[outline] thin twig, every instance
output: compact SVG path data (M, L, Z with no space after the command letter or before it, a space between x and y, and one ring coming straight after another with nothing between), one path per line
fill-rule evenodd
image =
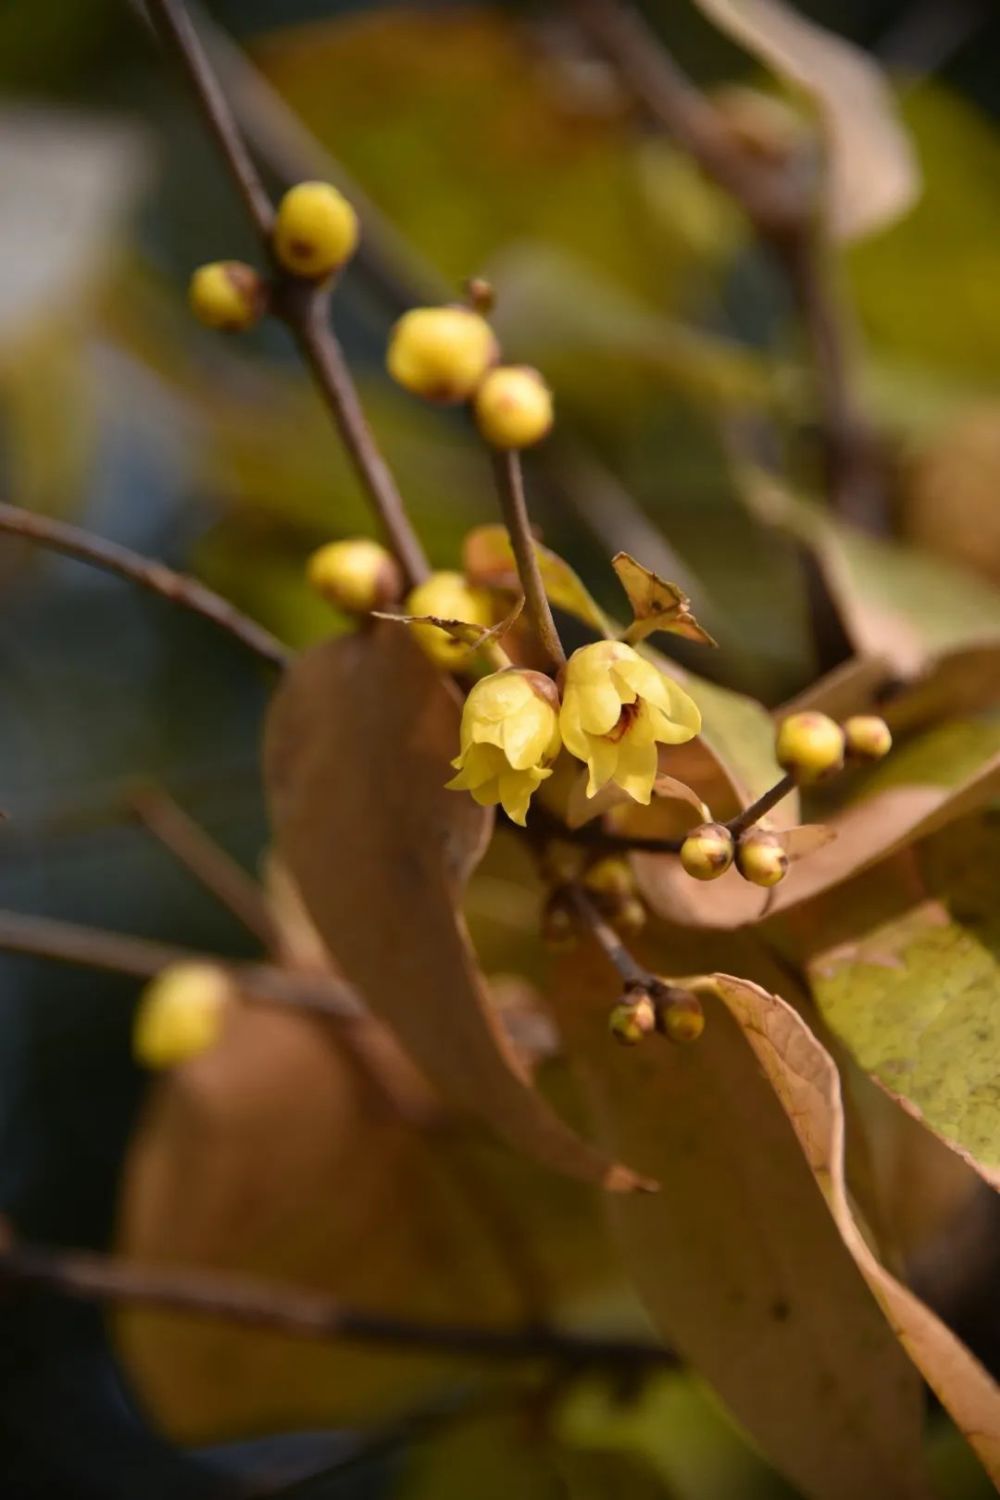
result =
M87 563L137 584L173 603L201 615L272 665L283 669L293 655L275 637L220 596L192 577L175 571L158 561L63 522L0 502L0 532L19 537Z
M570 905L579 921L590 932L611 965L615 968L627 990L640 990L650 994L660 987L661 981L637 961L611 926L604 919L588 893L580 884L570 883L561 888L559 893Z
M538 805L532 812L533 825L544 833L569 842L573 842L612 852L637 853L641 852L679 854L685 838L618 834L605 830L597 821L574 828L568 827ZM755 824L796 788L793 775L785 774L757 799L721 825L737 837Z
M429 572L428 562L393 479L364 416L357 391L328 319L330 288L291 276L275 265L276 279L272 306L291 331L336 422L340 434L389 544L410 584L421 581ZM197 98L202 113L236 183L268 257L274 266L272 243L274 211L218 79L181 0L145 0L154 28L177 58Z
M156 941L42 917L4 910L0 912L0 950L68 964L94 968L144 979L153 978L171 964L193 962L213 964L229 973L241 993L252 999L304 1009L344 1021L357 1021L363 1014L363 1005L350 985L333 977L292 974L267 964L236 961Z
M174 56L188 79L207 127L217 143L257 233L269 245L275 217L272 203L229 108L216 76L183 5L176 0L144 0L151 24L163 44Z
M147 1267L91 1253L15 1245L0 1251L0 1279L51 1289L79 1299L134 1304L228 1320L247 1327L272 1330L308 1340L353 1342L389 1347L401 1352L450 1354L458 1357L507 1362L551 1361L576 1368L614 1367L632 1369L676 1366L676 1357L668 1350L650 1344L577 1335L542 1326L512 1329L418 1322L350 1308L329 1297L293 1288L214 1272Z
M525 598L525 608L541 645L553 666L558 669L565 664L566 658L552 614L539 567L538 558L526 505L520 456L515 450L493 453L493 462L501 508L510 539L519 578Z
M649 117L690 153L702 169L744 209L759 235L785 271L810 347L826 456L827 493L832 509L869 530L885 529L885 497L879 481L871 428L854 398L850 380L845 314L831 276L812 183L795 156L774 163L753 158L742 146L714 105L679 68L660 38L632 6L620 0L569 0L570 8L585 35L614 66L624 84Z
M277 309L291 330L365 488L388 543L411 585L426 579L430 570L426 555L412 525L391 472L380 451L365 417L351 373L327 315L328 294L300 284L287 287L285 296L278 300Z
M129 809L146 830L154 837L259 940L273 957L281 952L280 932L261 887L168 793L152 784L131 788L125 796Z

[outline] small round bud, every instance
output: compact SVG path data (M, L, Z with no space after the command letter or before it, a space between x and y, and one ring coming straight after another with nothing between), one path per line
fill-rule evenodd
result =
M348 200L333 185L322 182L302 182L288 190L281 199L275 221L273 240L275 254L283 267L299 276L311 279L321 279L339 269L350 257L357 245L359 234L357 214Z
M405 613L412 615L431 615L440 619L457 620L486 627L492 624L492 601L487 591L470 585L459 572L439 571L414 588L405 601ZM410 625L412 633L426 653L437 665L449 670L462 663L469 655L469 647L435 625L419 623Z
M608 913L609 919L616 930L623 936L635 936L643 930L647 923L648 915L645 904L636 896L630 896L616 904Z
M253 267L238 261L219 261L200 266L193 274L189 282L188 295L189 306L197 319L208 327L228 332L242 332L254 326L266 310L267 292L265 281Z
M736 848L735 861L740 874L751 883L765 887L774 886L784 878L790 865L788 855L777 835L763 830L755 829L743 834Z
M144 990L140 998L133 1025L133 1053L139 1063L149 1068L167 1068L198 1055L214 1044L221 1032L226 1008L232 997L231 981L222 969L210 963L180 961L165 968Z
M849 718L844 724L843 729L848 753L857 759L874 761L883 758L892 747L892 736L888 726L882 718L872 715L860 715Z
M579 938L579 930L571 912L557 893L548 900L542 913L541 926L541 934L544 944L551 950L557 952L568 952L576 948Z
M623 1000L613 1007L608 1018L609 1029L617 1041L624 1045L636 1045L656 1029L656 1011L652 1001L648 995L643 993Z
M494 285L484 277L471 277L466 279L463 289L470 306L484 317L488 317L493 310L496 302L496 295Z
M683 992L671 995L662 1002L659 1009L659 1026L668 1039L680 1045L696 1041L702 1034L705 1023L704 1014L701 1004L695 995Z
M498 355L498 346L493 331L478 311L459 306L412 309L399 319L391 333L387 356L387 367L392 378L415 395L440 403L455 403L470 399Z
M791 773L797 781L808 784L822 780L842 770L844 759L844 732L836 722L824 714L812 711L806 711L789 716L780 724L776 738L776 758L783 769Z
M681 847L680 857L683 868L693 878L704 881L712 880L722 875L732 864L734 856L734 840L728 829L721 824L709 823L690 830Z
M599 860L588 867L583 876L583 884L587 890L600 896L611 898L615 902L622 901L632 896L635 890L635 880L630 866L627 860L620 856L609 856Z
M501 366L489 372L475 395L475 415L480 432L489 444L500 449L519 449L536 443L547 435L553 425L553 409L551 393L538 371L526 366Z
M403 589L402 574L394 558L383 546L367 538L352 538L326 544L311 555L307 565L307 581L312 589L334 606L346 612L362 615L398 601Z

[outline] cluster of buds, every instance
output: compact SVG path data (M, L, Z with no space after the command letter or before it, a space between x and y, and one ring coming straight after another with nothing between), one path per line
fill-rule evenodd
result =
M873 715L855 716L840 724L820 712L807 711L786 717L777 730L775 750L777 761L797 785L813 785L827 781L850 763L879 760L891 749L891 734L884 720ZM707 823L691 830L681 846L680 857L683 868L691 877L703 881L715 880L734 865L743 879L766 888L780 883L789 869L790 857L781 834L756 825L736 835L727 824Z
M638 803L649 804L658 768L657 744L676 745L690 740L700 729L700 712L685 691L624 642L604 641L576 649L562 673L562 693L548 677L514 668L487 677L475 685L464 704L461 732L462 752L455 764L461 773L449 785L471 790L481 803L501 803L515 822L524 823L530 797L545 777L561 747L588 767L587 795L591 797L611 782ZM545 704L545 731L526 735L521 723L530 700ZM469 746L492 746L492 776L480 775L486 762L472 757ZM533 727L541 710L534 709L531 723Z
M274 260L282 272L309 282L322 283L339 271L353 254L359 239L358 216L349 201L332 185L322 182L302 182L289 189L280 201L275 217L271 246ZM271 306L272 289L265 277L247 263L229 260L204 264L193 273L189 285L189 304L195 317L208 327L228 332L243 332L255 326Z
M633 987L627 990L609 1013L608 1022L610 1033L621 1045L634 1046L656 1031L676 1044L685 1045L698 1040L704 1029L704 1012L696 995L678 986L654 979L649 988Z
M411 309L393 326L386 363L390 374L403 388L429 401L444 404L471 402L480 433L492 447L503 450L518 449L533 445L546 436L553 423L552 394L538 371L530 367L500 364L500 348L488 321L477 308L457 305Z

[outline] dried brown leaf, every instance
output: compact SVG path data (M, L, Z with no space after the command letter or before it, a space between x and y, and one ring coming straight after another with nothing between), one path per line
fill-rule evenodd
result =
M494 641L499 642L512 628L524 609L524 599L522 595L503 619L491 627L454 619L447 619L431 615L412 615L373 611L373 616L378 619L406 625L419 624L433 625L444 631L454 639L470 648L470 654Z
M322 643L295 661L272 703L265 741L265 777L276 842L318 930L343 971L448 1101L488 1121L512 1144L557 1169L620 1191L637 1187L639 1179L576 1137L533 1090L490 1007L458 909L465 881L487 842L492 820L473 801L444 788L458 741L458 705L454 695L406 632L382 624L372 630Z
M624 635L626 642L635 643L658 630L675 633L690 640L709 645L717 644L695 619L688 597L678 585L666 581L625 552L618 552L612 559L612 565L627 595L634 614L633 622Z
M638 1289L661 1333L703 1374L768 1456L805 1495L821 1500L843 1500L844 1495L927 1496L920 1460L921 1399L918 1382L846 1250L774 1090L763 1077L737 1021L708 997L706 1030L698 1043L681 1049L655 1038L632 1050L610 1044L606 1016L617 986L588 948L562 962L553 998L557 1019L604 1141L656 1176L663 1188L656 1197L608 1200L612 1218Z

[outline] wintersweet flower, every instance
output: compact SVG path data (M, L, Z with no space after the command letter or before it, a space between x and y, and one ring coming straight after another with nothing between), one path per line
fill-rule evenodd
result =
M460 754L452 763L459 773L447 784L450 789L468 790L480 806L501 804L512 821L524 825L531 796L551 773L549 765L560 749L557 690L551 680L540 673L511 668L485 677L474 685L465 701L460 730Z
M567 663L559 729L566 748L589 767L588 796L593 796L606 784L613 781L638 803L649 804L658 767L657 744L681 744L693 738L702 727L699 708L679 686L624 642L603 641L577 649Z

